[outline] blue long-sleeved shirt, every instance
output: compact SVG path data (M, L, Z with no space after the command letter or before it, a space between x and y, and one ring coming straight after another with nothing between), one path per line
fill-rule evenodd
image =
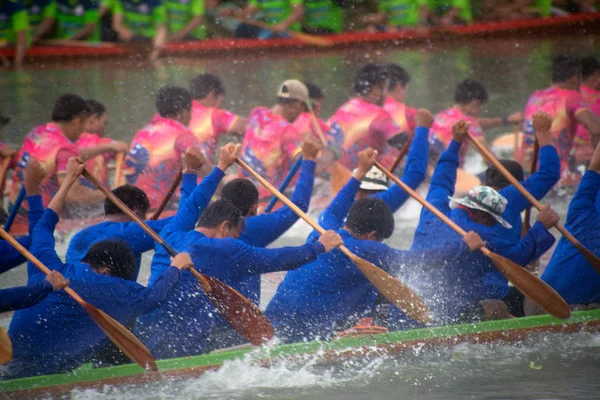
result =
M414 190L425 180L427 167L429 145L428 142L428 136L429 130L425 127L417 127L410 147L403 175L400 180ZM386 203L394 213L403 205L410 196L398 184L394 184L386 190L376 194L373 196L386 202Z
M193 194L184 207L180 207L177 214L163 231L163 237L176 251L184 251L190 253L196 269L203 273L216 278L224 282L239 281L253 275L297 268L304 263L312 261L325 250L319 242L309 243L302 246L271 249L253 247L237 239L211 239L195 229L187 221L196 220L200 208L198 199ZM167 358L199 354L203 352L209 335L214 325L214 318L218 312L212 305L191 273L185 272L182 278L182 283L176 295L164 306L152 313L139 319L135 331L156 358ZM153 262L153 272L156 264L163 264L167 254L156 250ZM210 199L212 192L205 195ZM163 266L158 266L155 270L160 270Z
M0 373L3 379L65 372L73 369L85 362L101 348L106 345L109 339L89 316L86 311L63 291L56 291L49 294L45 300L33 307L18 311L14 314L9 331L13 346L13 358ZM70 282L70 287L78 293L84 300L105 312L122 324L128 324L135 318L161 306L174 292L179 283L181 272L176 268L171 266L153 286L147 288L136 283L94 272L90 266L85 264L64 264L54 250L55 243L53 232L58 220L57 214L51 209L47 209L34 230L31 252L50 269L60 271ZM29 262L28 267L28 284L32 285L45 279L45 275Z
M29 222L28 228L29 232L28 236L17 239L20 244L26 248L29 249L31 242L31 236L35 226L41 217L44 210L41 195L27 196L29 208L28 220ZM18 266L27 261L15 248L8 243L0 239L0 274Z
M39 303L47 297L47 295L53 291L52 285L46 280L30 285L0 290L0 312L12 311L31 307Z
M551 145L543 146L539 151L539 170L520 183L538 200L541 200L552 188L556 184L560 178L560 160L555 147ZM509 240L517 241L521 238L522 224L521 213L531 205L527 200L512 184L499 191L508 201L507 206L502 216L506 220L512 225L511 229L505 228L498 223L494 227L498 234Z
M136 269L132 278L133 282L137 280L141 264L142 253L153 249L154 245L154 241L136 222L122 222L106 221L86 228L74 235L69 244L66 257L66 262L75 264L80 263L87 253L89 249L93 244L103 240L122 240L126 242L133 252L136 258ZM181 192L181 202L184 202L196 185L197 178L195 174L183 174ZM165 218L160 220L149 220L145 222L156 232L160 232L166 225L171 218Z
M497 233L495 229L473 222L468 211L462 208L451 209L448 197L453 194L459 160L460 143L452 141L446 151L441 155L432 178L427 199L431 204L449 217L466 231L473 230L479 234L490 250L522 266L538 258L552 246L554 238L540 222L535 223L527 235L518 241L507 239ZM482 300L491 298L500 299L508 294L508 282L489 259L480 252L472 252L431 271L427 278L432 297L437 297L437 303L434 307L437 311L437 317L443 320L450 320L457 317L461 310ZM412 249L422 251L428 249L434 244L439 245L460 237L433 214L424 208L416 231Z
M346 322L357 319L373 310L377 294L376 290L353 262L339 250L335 249L329 253L321 256L315 261L287 274L267 308L266 313L280 337L284 340L290 342L328 337L337 330L343 329ZM412 265L434 259L451 259L468 251L468 247L462 240L456 240L451 245L424 253L404 251L392 248L380 242L356 239L348 231L341 229L360 185L358 180L351 178L320 217L320 225L325 229L337 230L342 237L345 246L356 255L393 274L397 274L404 265ZM308 239L309 244L318 238L318 233L313 231Z
M587 304L600 302L600 276L585 258L569 241L562 237L557 245L550 262L542 275L542 279L551 286L570 304ZM581 243L585 247L596 255L600 257L600 209L595 207L595 202L600 190L600 173L590 170L585 173L569 206L565 228L575 236Z

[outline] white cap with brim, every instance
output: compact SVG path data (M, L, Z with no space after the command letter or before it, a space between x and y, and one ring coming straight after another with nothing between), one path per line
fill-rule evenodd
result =
M309 92L308 89L304 83L298 80L293 79L291 80L287 80L280 85L277 96L281 98L298 100L304 103L308 106L310 106Z
M449 196L449 199L465 207L485 212L489 214L497 220L504 228L511 229L513 226L501 217L508 203L505 197L492 188L487 186L476 186L471 189L466 197L461 198L457 198Z
M383 191L388 189L388 181L386 175L380 170L376 167L372 167L365 176L361 182L360 187L361 190L378 191Z

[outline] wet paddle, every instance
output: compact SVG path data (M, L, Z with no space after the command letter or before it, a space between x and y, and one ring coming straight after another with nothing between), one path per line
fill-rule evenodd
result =
M536 209L540 210L543 206L515 177L497 160L495 156L479 143L468 133L468 138L484 157L502 173L505 177ZM586 248L559 222L555 226L558 231L576 248L579 250L589 263L593 266L596 271L600 274L600 258Z
M232 288L216 279L201 273L194 268L188 269L199 282L202 288L211 302L229 324L233 328L250 342L255 345L260 345L274 337L274 332L270 323L259 308L238 292ZM171 257L178 255L174 249L109 190L86 170L81 174L88 179L108 198L122 211L138 224L143 230L168 252Z
M484 247L479 250L489 258L505 277L518 289L524 294L529 297L544 310L556 317L565 319L570 317L570 311L568 306L562 297L548 285L530 272L509 260ZM378 162L374 164L380 169L392 180L404 189L407 193L461 236L465 236L468 233L448 217L420 196L417 192L410 188Z
M163 211L181 182L183 175L183 171L180 169L178 173L164 197L161 203L154 213L150 219L153 220L157 220L160 216Z
M315 35L308 34L289 30L286 30L284 33L289 35L294 38L298 39L316 46L326 47L334 45L329 39ZM245 24L255 26L267 30L271 30L273 26L263 22L255 20L244 19L244 20L233 17L231 18Z
M123 351L131 360L136 362L146 370L157 371L158 368L154 359L146 347L126 328L107 314L88 303L79 296L75 291L68 287L63 290L85 309L91 317L105 333L113 343ZM26 249L15 239L3 229L0 228L0 236L11 245L29 261L36 267L45 274L47 275L51 272L44 264Z
M539 150L539 144L537 138L535 138L531 160L530 169L530 174L533 174L537 169L538 158ZM522 237L531 229L531 207L528 207L525 211L524 219L522 227Z
M431 322L431 318L428 307L419 297L419 296L397 279L380 268L350 252L344 245L339 247L341 251L353 261L367 278L386 298L390 302L404 312L411 318L420 322L425 323ZM236 161L241 167L264 186L274 195L314 229L322 234L326 231L260 175L256 172L243 161L239 157Z
M300 168L302 163L302 155L296 161L281 184L278 190L283 193L286 189L295 176L297 172ZM273 196L264 211L266 213L271 212L277 201L277 197Z
M124 153L120 152L116 155L115 167L114 182L114 188L121 186L123 172L122 174L122 166L124 161L125 155Z
M13 351L12 347L12 343L8 335L4 329L0 327L0 365L6 364L12 359Z
M20 209L22 203L26 196L25 186L22 186L20 190L17 198L10 211L10 213L5 223L4 228L5 231L10 232L10 229Z

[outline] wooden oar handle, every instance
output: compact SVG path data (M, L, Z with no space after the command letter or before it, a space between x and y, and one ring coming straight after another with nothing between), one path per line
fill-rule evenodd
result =
M386 176L397 184L401 187L412 197L416 200L424 207L434 214L455 231L460 235L464 237L466 235L466 231L459 226L447 216L432 205L428 201L423 198L414 190L408 186L384 167L380 163L376 161L375 166L381 170Z
M183 173L181 168L178 173L164 197L161 203L154 213L150 219L153 220L157 220L160 216L164 210L169 201L181 182Z
M324 133L321 128L320 124L318 123L318 119L311 108L309 111L311 118L311 123L316 131L324 147L327 147L328 143Z
M322 234L326 231L321 227L311 218L303 211L290 200L282 194L272 185L265 179L257 173L242 160L239 158L236 159L237 164L241 167L247 172L255 179L259 182L270 191L283 203L291 209L313 228Z
M115 170L115 174L114 185L115 188L121 186L122 176L122 167L125 156L125 154L121 152L120 152L116 154L115 162L116 166Z
M407 153L408 153L410 146L412 142L412 138L409 137L409 138L404 144L400 150L400 152L391 167L389 171L393 173Z
M46 267L40 260L31 253L23 246L13 237L0 226L0 237L7 242L12 246L30 262L37 268L46 275L50 274L51 270ZM70 287L65 287L64 290L76 301L81 304L86 302L74 291Z

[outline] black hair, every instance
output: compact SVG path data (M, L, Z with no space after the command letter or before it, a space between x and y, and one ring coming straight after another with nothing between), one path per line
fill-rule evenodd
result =
M277 104L284 105L290 105L298 103L302 103L302 101L297 99L287 98L282 97L278 97L277 100Z
M552 83L560 83L565 82L581 73L581 62L577 57L567 56L562 55L555 57L552 61Z
M98 116L100 116L106 113L107 111L104 105L101 103L92 99L87 99L86 102L90 111L90 114Z
M239 178L231 181L222 187L221 198L228 201L240 210L243 216L247 216L251 208L258 203L259 197L259 193L257 188L250 180L243 178Z
M386 70L386 75L389 81L389 88L390 90L394 89L397 85L406 86L410 82L411 78L407 71L403 67L398 64L394 63L390 63L385 66Z
M350 209L348 215L346 222L346 226L355 234L360 235L375 231L378 240L388 239L393 234L395 223L392 211L384 201L376 198L367 197L359 200L354 203Z
M69 122L78 117L84 115L90 115L90 109L85 100L81 97L74 94L62 94L57 100L53 109L51 118L53 122Z
M93 244L89 249L87 253L84 257L81 262L90 265L95 271L106 267L110 271L108 275L127 280L133 280L137 264L137 261L132 251L125 241L119 240L103 240Z
M600 64L595 57L586 57L581 59L581 70L582 80L586 80L596 73L596 72L600 71Z
M219 77L213 74L205 73L206 74L201 74L192 79L190 83L190 90L191 96L195 99L200 100L206 98L212 92L216 95L225 95L225 90L224 85Z
M144 191L135 186L129 185L124 185L112 190L112 193L128 207L133 210L141 212L143 214L147 213L150 207L149 199ZM105 215L118 215L123 213L108 197L104 201L104 209Z
M475 100L476 100L483 104L488 101L488 92L484 85L480 82L476 80L466 79L457 85L454 94L454 101L459 104L466 104L470 103Z
M381 66L371 63L362 66L358 71L355 77L354 84L354 92L361 95L367 94L376 86L385 84L387 78L385 69Z
M171 86L165 86L159 90L156 99L156 108L161 117L168 118L174 118L180 115L181 111L190 110L192 105L192 98L190 92L183 88Z
M303 82L307 88L309 93L309 98L312 99L322 99L324 96L323 92L321 88L315 84L310 82Z
M228 200L221 199L213 202L205 208L201 215L197 225L198 227L211 228L215 228L225 221L230 222L232 227L236 227L242 224L243 218L241 211Z
M485 175L485 182L486 186L503 189L511 184L501 172L495 167L491 166L486 170ZM524 174L523 167L516 161L508 159L503 159L498 161L511 173L511 175L520 182L524 180Z

